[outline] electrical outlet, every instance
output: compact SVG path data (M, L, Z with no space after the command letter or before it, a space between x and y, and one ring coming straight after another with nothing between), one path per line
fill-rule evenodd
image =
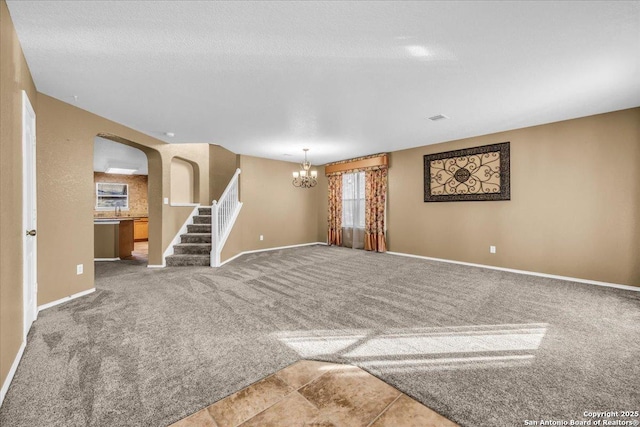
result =
M262 235L260 235L259 238L260 241L263 241L264 240L264 236Z
M496 246L490 246L490 252L491 254L495 254L496 252Z
M164 204L167 205L169 204L169 198L166 198L166 196L163 200Z
M83 264L78 264L77 267L77 275L79 275L83 274Z

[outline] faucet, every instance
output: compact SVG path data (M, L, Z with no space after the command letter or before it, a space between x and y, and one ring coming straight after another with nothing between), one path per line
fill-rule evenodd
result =
M121 208L119 204L117 204L115 208L115 216L117 217L121 216Z

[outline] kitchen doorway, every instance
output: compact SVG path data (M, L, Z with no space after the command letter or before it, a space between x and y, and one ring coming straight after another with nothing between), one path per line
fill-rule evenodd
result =
M99 262L117 262L147 266L149 258L149 203L148 178L149 172L147 156L145 152L135 147L96 135L94 142L94 172L95 202L93 214L94 220L94 261Z

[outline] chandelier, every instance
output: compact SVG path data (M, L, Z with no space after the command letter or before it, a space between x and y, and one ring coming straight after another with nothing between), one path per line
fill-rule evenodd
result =
M293 172L293 182L292 182L295 187L308 188L314 187L317 183L317 170L310 170L311 166L310 162L307 159L307 153L310 149L306 148L303 149L305 156L304 161L301 165L302 169L298 172L298 171Z

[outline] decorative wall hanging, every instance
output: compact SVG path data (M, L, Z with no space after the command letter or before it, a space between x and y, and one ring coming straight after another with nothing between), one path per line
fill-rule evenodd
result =
M510 200L510 142L502 143L427 155L424 156L424 202Z

